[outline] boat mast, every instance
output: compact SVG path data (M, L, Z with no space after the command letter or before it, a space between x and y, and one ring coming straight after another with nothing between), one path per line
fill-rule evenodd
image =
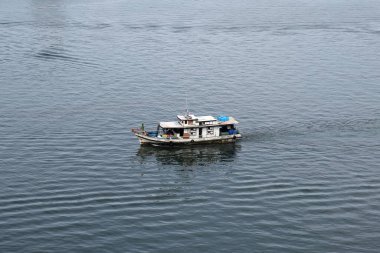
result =
M189 115L188 103L187 96L186 97L186 117L190 116Z

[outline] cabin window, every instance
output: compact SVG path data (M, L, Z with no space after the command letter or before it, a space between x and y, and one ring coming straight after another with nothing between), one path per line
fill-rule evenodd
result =
M186 119L185 124L187 124L187 120Z
M208 127L207 130L207 134L210 135L214 135L214 128L212 127Z
M190 134L193 136L195 136L197 131L196 130L195 128L191 128L190 130Z

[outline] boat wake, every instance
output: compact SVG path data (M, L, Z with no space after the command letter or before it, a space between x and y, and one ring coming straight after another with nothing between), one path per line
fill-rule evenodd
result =
M49 47L41 50L34 54L34 58L35 57L42 60L56 60L83 65L86 66L97 66L97 64L89 60L83 59L78 56L71 53L67 50L60 47L52 46Z
M302 135L307 135L315 133L354 132L358 132L375 131L380 130L380 119L348 119L344 120L321 120L317 121L303 122L281 125L282 126L263 127L256 129L241 129L242 134L243 132L243 137L242 141L263 141L276 138L293 136Z

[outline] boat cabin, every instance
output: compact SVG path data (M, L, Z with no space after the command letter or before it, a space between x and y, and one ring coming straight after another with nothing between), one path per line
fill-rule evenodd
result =
M238 132L235 126L238 122L232 117L220 116L216 118L212 116L200 116L196 117L195 115L190 114L186 115L177 115L178 121L168 122L160 122L157 128L156 137L162 138L173 139L195 139L213 137L238 134Z

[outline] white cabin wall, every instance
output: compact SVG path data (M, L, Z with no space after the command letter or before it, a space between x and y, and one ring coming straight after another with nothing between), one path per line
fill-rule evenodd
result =
M209 127L205 127L203 131L204 131L203 134L204 132L204 137L211 137L218 136L219 134L219 128L217 127L209 126ZM211 129L207 129L210 127Z
M208 137L212 137L219 136L220 134L220 127L213 127L212 126L213 132L212 134L208 134L208 127L201 128L202 130L202 138ZM200 138L199 133L199 129L197 128L195 128L195 135L191 135L191 129L189 128L185 128L184 131L184 133L189 133L190 135L190 139L193 139Z
M219 136L220 134L220 128L219 127L215 127L214 130L214 136Z
M190 130L189 128L189 133L191 133L193 131L194 132L195 130L195 134L194 135L190 134L190 138L190 139L194 139L199 138L199 132L198 128L191 128Z

